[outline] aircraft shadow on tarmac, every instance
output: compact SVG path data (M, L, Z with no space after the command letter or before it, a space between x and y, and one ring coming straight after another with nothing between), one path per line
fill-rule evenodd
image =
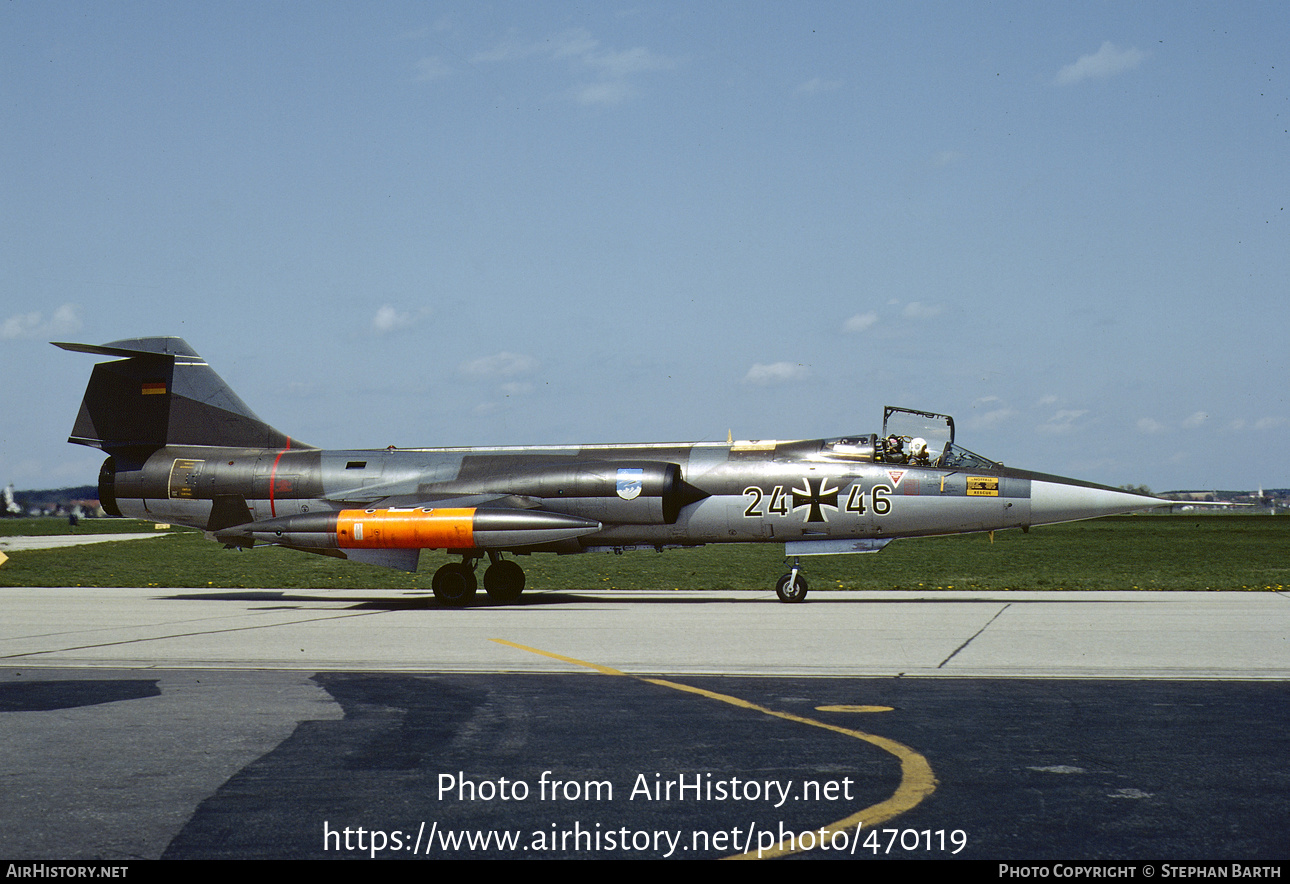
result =
M498 602L485 598L468 607L449 606L437 602L427 589L424 595L413 596L403 595L378 597L320 590L316 591L226 590L211 592L182 593L160 597L166 600L189 601L273 602L294 607L320 603L348 603L355 610L422 610L465 611L495 608L514 608L563 605L567 604L608 605L627 603L644 606L701 605L747 605L769 602L773 597L753 599L737 596L714 598L712 593L639 594L635 592L583 594L565 591L552 591L527 594L515 602ZM983 604L998 605L1002 600L1015 605L1072 604L1132 604L1133 600L1094 597L1076 599L1067 594L1052 599L1020 598L1002 598L997 595L974 597L950 596L936 598L912 592L908 597L873 598L857 596L844 592L819 594L811 603L878 605L941 604Z
M437 608L446 611L465 611L486 608L512 608L577 602L586 603L604 600L562 593L549 593L524 597L517 602L501 603L485 600L466 608L448 606L438 603L428 590L422 595L376 596L372 594L358 595L320 590L315 593L295 591L241 590L183 593L160 597L165 600L192 601L271 602L296 607L321 603L348 603L355 610L419 610Z

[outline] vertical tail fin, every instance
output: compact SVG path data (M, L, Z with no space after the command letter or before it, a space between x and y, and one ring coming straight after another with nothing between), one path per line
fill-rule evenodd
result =
M194 445L263 448L308 448L260 420L184 340L177 337L155 337L122 340L103 345L54 342L61 349L122 358L95 365L69 441L113 452L149 450L168 445Z

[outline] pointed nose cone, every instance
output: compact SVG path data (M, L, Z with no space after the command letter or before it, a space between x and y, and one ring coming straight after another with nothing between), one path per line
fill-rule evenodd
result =
M1139 511L1167 505L1169 501L1112 488L1053 477L1045 480L1034 479L1031 488L1031 524L1045 524L1079 520Z

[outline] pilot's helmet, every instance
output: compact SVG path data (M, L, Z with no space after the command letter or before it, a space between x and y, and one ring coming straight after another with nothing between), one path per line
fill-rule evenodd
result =
M914 437L911 442L911 453L915 456L921 456L927 453L927 444L925 440L920 437Z

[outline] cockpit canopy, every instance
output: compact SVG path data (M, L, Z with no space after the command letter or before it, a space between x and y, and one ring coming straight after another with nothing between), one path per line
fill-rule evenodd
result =
M825 445L826 452L833 457L847 460L973 470L994 469L1002 466L954 444L954 422L951 416L889 406L884 409L883 431L881 435L859 435L828 440Z

